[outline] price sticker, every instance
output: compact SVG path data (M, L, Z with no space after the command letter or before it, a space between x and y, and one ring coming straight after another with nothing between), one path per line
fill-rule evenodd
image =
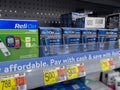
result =
M68 67L67 70L67 74L68 80L75 79L73 78L78 78L79 76L78 66L70 66L72 67Z
M14 77L9 77L11 78L4 78L0 79L0 90L16 90L15 79Z
M58 71L56 70L50 70L52 71L44 72L44 84L47 85L53 84L58 82Z
M110 68L111 69L115 69L115 65L114 60L110 59L112 60L109 60Z
M101 63L102 71L105 72L110 70L110 65L109 60L104 60L99 63Z
M85 67L84 63L80 63L82 64L78 65L78 70L80 78L81 77L86 76Z
M67 75L66 74L65 67L60 68L56 69L58 70L58 78L59 82L67 80Z
M19 73L21 74L16 74L15 76L16 88L18 90L27 90L26 77L25 73Z

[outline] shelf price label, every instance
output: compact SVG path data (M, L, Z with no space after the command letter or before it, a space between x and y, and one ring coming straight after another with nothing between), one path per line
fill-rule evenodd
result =
M109 61L110 67L110 69L115 69L115 65L114 60L110 59Z
M79 75L78 66L71 66L67 68L67 74L68 80L74 79L79 77Z
M15 79L14 77L9 77L11 78L1 78L0 81L0 90L16 90Z
M16 90L27 90L26 77L25 73L18 73L20 74L15 74L15 80L16 86Z
M110 59L106 60L104 60L99 63L101 63L102 71L105 72L110 70L115 69L115 67L114 60Z
M58 74L58 80L59 82L67 80L67 77L64 65L63 67L57 68Z
M110 65L109 60L103 60L99 63L101 63L101 67L103 72L109 71L110 69Z
M47 85L53 84L58 82L58 71L56 70L50 70L52 71L44 72L44 84Z
M82 63L78 65L78 70L80 78L81 77L86 76L85 66L84 63Z

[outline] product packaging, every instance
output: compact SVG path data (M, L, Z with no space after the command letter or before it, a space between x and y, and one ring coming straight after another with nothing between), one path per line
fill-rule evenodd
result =
M97 36L97 30L95 29L88 29L84 28L80 30L82 30L82 39L83 51L95 51L97 47L96 48L97 44L96 46Z
M76 26L80 28L105 28L105 18L101 17L83 17L76 20Z
M40 27L40 46L41 56L47 56L58 55L60 51L60 46L62 43L62 32L61 28L49 27Z
M39 49L38 44L39 46L38 39L38 21L34 20L20 20L4 19L0 19L0 62L16 60L20 60L32 58L36 58L39 57Z
M106 42L108 42L108 44L106 44L106 48L109 50L110 49L115 49L117 46L118 32L118 30L116 29L107 29L106 32Z
M76 26L75 22L76 24L76 19L83 17L87 17L89 15L87 13L83 13L71 12L72 13L62 14L60 18L62 28L63 27L75 27Z
M63 32L63 46L64 44L65 48L69 48L70 53L74 53L82 51L81 50L81 39L82 41L81 36L81 32L80 28L62 28Z
M107 48L105 47L107 43L106 42L106 31L108 30L104 29L98 29L97 34L97 40L98 46L98 50L103 50Z

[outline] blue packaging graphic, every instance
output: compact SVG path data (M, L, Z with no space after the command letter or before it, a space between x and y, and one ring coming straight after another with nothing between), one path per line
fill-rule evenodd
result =
M116 29L107 29L106 34L106 40L108 43L107 47L106 45L107 49L115 49L117 44L118 32L118 30Z
M82 39L83 51L92 51L96 50L96 46L97 34L97 30L95 29L81 29L82 31Z
M76 26L81 28L85 28L85 18L80 18L76 20Z
M41 48L40 52L41 50L41 55L44 56L46 56L57 55L60 49L60 45L62 44L62 30L60 28L50 27L40 27L40 48L41 46L40 50Z
M60 19L61 23L61 26L64 27L75 27L76 25L76 19L83 17L87 17L89 15L86 13L82 13L72 12L70 13L61 15Z
M98 46L98 50L103 50L107 47L105 47L107 43L106 42L106 31L108 30L104 29L98 29L97 34L97 38Z
M81 32L80 28L62 28L63 30L63 45L66 45L64 46L68 45L69 50L70 48L70 53L80 52L82 50L80 50L81 36Z

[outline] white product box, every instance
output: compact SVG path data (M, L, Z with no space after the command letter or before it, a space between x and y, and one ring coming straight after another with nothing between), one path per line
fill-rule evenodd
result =
M115 77L115 90L120 90L120 77Z
M108 78L107 83L108 85L111 84L115 85L115 77L119 77L120 75L120 73L118 72L113 72L115 73L110 73L108 74Z
M77 27L84 28L105 28L105 18L103 17L85 17L77 19L76 24Z
M114 70L107 72L103 72L102 75L102 82L105 84L107 84L108 76L108 74L115 73L115 71Z

